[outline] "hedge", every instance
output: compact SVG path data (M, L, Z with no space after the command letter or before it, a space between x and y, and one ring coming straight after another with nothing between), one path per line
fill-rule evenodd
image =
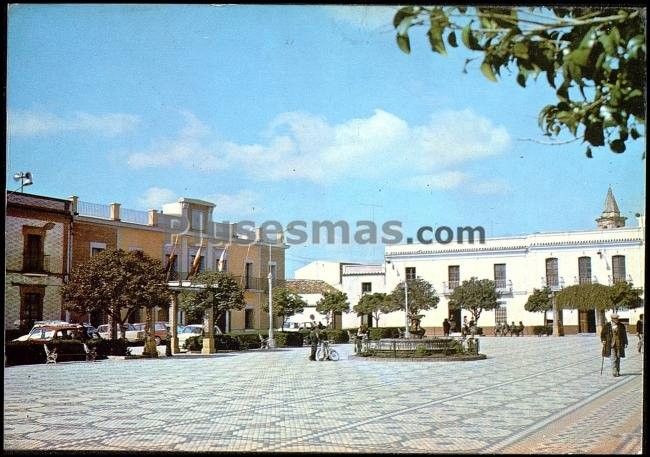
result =
M46 362L46 358L45 351L43 347L44 342L28 341L10 342L6 344L5 349L6 361L7 365L37 364ZM58 353L57 362L72 361L86 361L86 353L81 340L54 340L46 342L51 351L55 349ZM91 339L86 341L90 349L95 348L97 355L97 359L106 358L110 350L110 340ZM126 346L121 343L125 352Z
M274 336L276 347L303 347L303 334L299 332L274 332Z
M553 331L553 327L551 325L547 326L542 325L538 325L533 327L533 334L538 336L547 335L552 335Z
M346 330L341 330L331 329L329 330L325 330L324 332L326 336L327 340L331 341L334 343L349 343L349 336Z
M372 340L377 340L385 338L399 338L399 330L402 327L373 327L369 329L369 338Z

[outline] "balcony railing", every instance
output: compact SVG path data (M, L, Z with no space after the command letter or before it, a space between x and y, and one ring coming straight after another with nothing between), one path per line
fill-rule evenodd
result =
M447 281L443 282L443 294L445 295L449 295L453 293L454 289L460 285L460 281L452 281L446 282Z
M268 292L268 278L257 277L233 276L233 279L245 290ZM188 272L181 272L173 271L169 273L168 279L170 282L185 281L188 275ZM272 287L281 287L286 284L286 280L277 278L272 281Z
M564 288L565 282L563 277L553 276L548 277L541 277L541 287L548 287L552 291L558 291Z
M37 255L35 256L23 256L23 273L47 273L50 269L50 255Z
M512 293L513 287L513 285L512 280L498 279L500 280L495 280L496 290L498 293L503 294L508 294Z

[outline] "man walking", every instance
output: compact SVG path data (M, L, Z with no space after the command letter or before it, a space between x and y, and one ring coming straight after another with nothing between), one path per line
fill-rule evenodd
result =
M643 346L643 314L640 314L639 319L636 324L636 329L638 340L638 352L642 352Z
M442 325L443 326L443 330L444 336L449 336L451 325L448 319L446 318L445 318Z
M616 377L620 376L620 359L625 356L625 348L628 344L625 326L619 322L619 315L615 313L611 315L611 322L606 323L601 330L600 338L603 345L602 352L602 357L611 357L612 373L615 378Z

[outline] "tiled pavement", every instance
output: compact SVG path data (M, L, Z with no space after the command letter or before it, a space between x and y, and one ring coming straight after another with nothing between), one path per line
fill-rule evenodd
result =
M600 343L594 336L568 336L563 338L541 337L482 338L481 349L488 359L468 362L403 362L360 359L351 356L352 345L338 345L343 357L339 362L308 362L306 348L220 354L210 357L162 358L158 360L128 360L8 367L4 374L4 449L27 449L221 451L275 451L413 453L457 452L476 453L640 453L642 430L642 357L632 350L622 363L622 377L613 378L607 360L601 377Z

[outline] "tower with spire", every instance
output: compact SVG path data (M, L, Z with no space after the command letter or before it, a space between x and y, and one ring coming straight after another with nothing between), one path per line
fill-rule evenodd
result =
M596 221L599 229L611 229L625 226L625 220L628 218L620 216L620 211L610 186L607 193L604 209L600 217Z

